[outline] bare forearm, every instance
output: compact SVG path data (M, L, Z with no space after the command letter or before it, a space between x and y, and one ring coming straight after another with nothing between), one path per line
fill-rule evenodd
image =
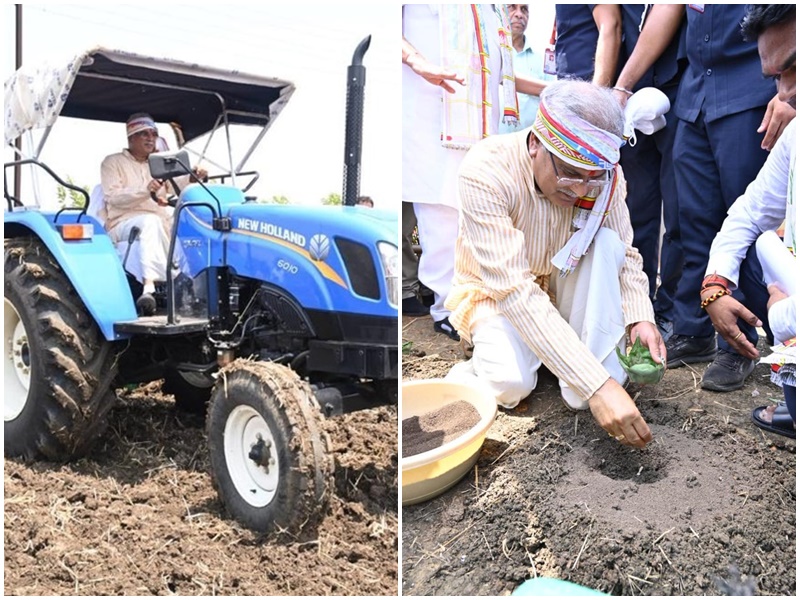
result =
M593 14L594 19L599 33L595 56L593 83L607 87L612 85L616 72L622 33L620 9L618 5L596 5Z
M402 63L411 66L408 60L418 57L424 60L424 58L414 46L404 38L402 40Z
M402 61L418 75L424 78L428 83L442 88L449 93L454 93L455 89L451 84L452 81L464 86L464 77L460 76L454 72L443 68L439 65L435 65L431 63L403 37L402 50Z
M656 4L651 9L633 52L626 63L616 83L617 87L631 90L667 48L677 32L684 17L685 11L685 4Z
M595 58L595 67L594 71L593 82L597 85L608 87L612 85L619 53L620 41L618 34L612 31L604 30L600 32Z
M516 90L519 93L536 96L540 95L547 85L547 82L541 80L529 78L525 76L515 74Z

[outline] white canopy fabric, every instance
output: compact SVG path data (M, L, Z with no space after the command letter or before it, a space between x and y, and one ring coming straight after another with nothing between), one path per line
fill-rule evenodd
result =
M55 65L49 64L22 67L5 82L4 93L5 125L5 145L11 145L23 133L32 129L47 127L53 124L60 113L66 100L79 68L86 55L82 54L72 58L69 62Z

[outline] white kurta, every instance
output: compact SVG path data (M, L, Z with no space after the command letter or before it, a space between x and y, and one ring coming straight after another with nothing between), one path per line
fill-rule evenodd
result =
M756 178L730 208L728 214L711 246L706 274L717 274L731 281L734 288L738 285L740 266L749 248L762 233L774 230L786 220L785 243L796 254L797 232L796 195L794 173L796 162L796 120L793 120L785 129ZM773 305L769 313L770 326L777 340L783 341L796 335L796 294Z
M455 243L458 233L457 172L467 150L443 148L441 141L443 117L443 88L432 85L404 64L402 68L403 117L402 166L403 186L402 199L415 205L422 251L418 271L419 280L434 292L434 303L430 310L433 321L440 321L450 314L443 304L452 283ZM410 43L432 64L442 64L438 5L403 5L403 37ZM491 123L498 123L502 115L499 93L501 78L501 54L497 36L487 36L490 52L489 56L491 103ZM495 29L500 25L492 5L480 5L485 22Z
M442 204L457 208L457 170L467 151L443 148L441 144L442 122L442 96L448 92L431 84L418 75L406 64L402 68L403 106L402 172L403 180L403 200L408 202ZM410 43L432 64L441 65L440 32L437 5L403 5L403 37ZM499 123L502 113L499 92L501 80L501 61L500 48L497 36L488 35L489 52L490 84L492 111L491 123ZM491 5L480 5L488 29L501 26Z

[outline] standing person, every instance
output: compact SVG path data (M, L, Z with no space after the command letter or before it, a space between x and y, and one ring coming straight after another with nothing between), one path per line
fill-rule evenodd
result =
M510 4L505 6L508 10L512 37L514 70L515 76L523 75L540 82L544 86L549 81L555 80L555 76L544 72L545 59L544 46L532 35L526 35L529 19L529 4ZM536 95L518 94L518 99L520 118L516 126L500 122L498 133L508 133L521 130L530 127L534 122L540 99Z
M627 202L634 232L634 245L642 255L644 270L648 277L650 298L654 298L656 322L666 342L672 333L672 304L683 261L680 239L678 197L673 164L673 149L678 120L673 109L665 114L666 126L651 135L639 136L636 144L623 147L620 160L628 183ZM623 33L623 54L628 57L613 89L623 107L634 92L646 87L655 87L663 92L674 107L682 74L686 66L684 6L680 5L658 5L620 4ZM662 213L665 233L661 236ZM659 272L661 282L657 287Z
M417 225L413 204L409 202L402 201L402 235L401 244L402 276L402 314L410 316L424 316L430 313L429 308L422 302L420 286L418 275L418 258L413 248L412 237L413 232Z
M559 79L576 78L592 82L598 85L608 87L612 85L617 76L622 36L622 21L619 5L588 5L556 4L556 25L557 33L555 46L557 75Z
M793 120L786 128L755 179L732 206L712 244L700 298L716 330L737 354L748 359L757 359L760 354L739 325L743 322L771 329L776 342L792 344L796 334L796 292L788 288L796 287L797 269L795 256L797 251L796 168L796 124ZM757 41L763 76L777 79L779 100L796 107L796 5L786 5L754 5L749 8L743 23L743 32L748 40ZM759 407L752 414L755 425L794 439L796 416L796 377L794 364L786 364L777 371L777 382L783 387L786 403L777 407ZM788 281L774 282L773 265L781 260L787 262ZM785 221L784 248L774 231ZM742 289L744 302L740 303L729 292L735 288ZM771 240L776 244L773 251L766 249Z
M563 401L572 409L589 409L601 427L624 444L642 448L651 438L651 432L622 384L626 378L614 351L638 337L656 360L663 362L664 344L654 322L639 253L631 246L632 232L625 202L625 183L618 161L624 126L623 111L609 90L582 81L560 81L550 84L542 93L538 116L531 130L488 138L473 147L460 169L461 233L456 245L456 280L446 305L452 309L452 321L474 347L472 359L454 366L447 378L489 386L501 407L514 407L536 387L538 368L544 363L559 379Z
M610 87L616 81L614 88L623 107L631 94L645 87L658 87L674 100L679 80L677 53L679 37L675 37L668 56L658 64L658 71L641 69L634 78L628 74L620 82L618 76L627 56L635 47L641 25L646 15L645 5L560 5L556 6L557 39L556 44L558 78L577 78ZM627 201L634 233L634 244L642 256L651 299L655 297L659 263L659 243L662 215L661 204L662 194L677 202L671 158L676 122L674 115L669 113L664 117L668 126L650 135L638 136L635 145L626 145L621 151L620 163L628 183ZM667 340L671 332L667 317L657 313L656 321L663 338ZM669 212L671 241L678 238L677 227L678 214L676 205ZM669 265L680 262L679 248L670 244L665 253ZM669 153L670 161L662 162L662 152Z
M515 91L537 95L543 86L532 81L514 78L507 18L502 5L403 5L402 83L403 87L403 201L413 202L422 253L419 265L419 280L434 292L434 302L430 309L434 330L458 341L460 336L449 320L450 311L443 306L453 278L454 248L458 233L457 170L468 148L485 137L495 134L501 115L515 123L518 115Z
M371 197L367 196L359 196L355 202L355 206L360 206L368 208L374 208L374 202Z
M776 95L773 83L763 77L756 41L743 41L740 24L745 16L746 5L686 5L688 64L681 81L674 110L679 120L675 138L674 157L676 184L680 191L679 207L684 265L674 299L673 336L667 341L668 367L712 360L702 379L702 388L717 391L731 391L742 388L745 380L755 367L755 360L736 351L724 338L717 343L712 323L697 300L705 272L710 247L731 206L758 173L774 143L796 112ZM742 323L741 328L746 339L755 346L758 336L754 326ZM737 300L741 300L740 292L736 291Z
M140 228L139 243L143 291L136 301L137 311L142 315L152 315L156 312L155 281L165 281L171 225L171 214L166 210L167 204L168 184L151 178L148 162L149 155L157 150L158 130L152 117L145 113L135 113L126 120L128 146L120 152L106 157L101 164L101 183L107 214L105 226L111 239L115 244L128 240L132 227ZM202 179L207 175L204 169L195 169L195 176ZM187 177L179 179L178 186L189 181Z

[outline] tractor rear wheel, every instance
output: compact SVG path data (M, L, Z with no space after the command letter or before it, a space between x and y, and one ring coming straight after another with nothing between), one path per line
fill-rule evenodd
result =
M4 282L4 450L5 456L40 457L57 461L65 461L84 454L105 428L107 411L114 405L115 396L110 386L116 372L114 347L104 337L68 279L46 247L37 238L5 239Z
M309 387L289 368L273 363L262 363L239 359L222 370L212 393L207 418L207 430L213 483L223 503L232 516L247 527L260 532L279 532L294 536L304 529L312 528L324 513L329 493L332 489L333 464L321 412Z

